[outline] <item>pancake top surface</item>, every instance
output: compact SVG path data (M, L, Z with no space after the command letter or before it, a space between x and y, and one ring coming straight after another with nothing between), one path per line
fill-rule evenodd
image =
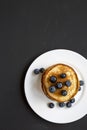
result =
M42 81L41 79L42 84L42 88L46 96L47 96L51 99L55 100L59 102L63 102L68 101L75 96L78 91L79 87L79 82L78 77L76 73L73 68L67 65L63 64L58 64L51 66L46 69L42 76ZM56 91L52 93L49 91L49 87L52 86L57 86L55 85L59 82L60 82L64 85L63 86L61 89L56 89ZM53 83L50 81L50 77L53 76L55 76L57 79L55 83ZM67 95L65 96L64 97L61 93L62 90L66 90L67 91ZM65 82L69 80L71 83L71 84L68 88L65 84ZM63 73L67 74L66 75L66 76L65 78L61 78L61 76L59 76Z

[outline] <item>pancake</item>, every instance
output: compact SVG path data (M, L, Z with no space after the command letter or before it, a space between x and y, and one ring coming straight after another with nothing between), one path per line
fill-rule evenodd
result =
M71 67L67 65L63 64L56 64L54 65L53 65L47 68L42 75L41 81L42 85L42 89L45 95L51 99L59 102L65 102L70 100L71 99L77 94L79 87L80 86L78 77L74 69ZM55 92L51 93L49 90L50 86L56 86L57 82L58 84L60 81L63 85L61 89L57 88ZM51 76L55 76L56 78L56 82L54 83L51 82L50 79ZM65 96L61 94L61 92L62 90L67 91L67 95ZM70 81L71 83L71 84L68 88L65 83L67 82L65 81ZM66 77L65 78L61 78L61 76L59 76L63 73L67 74L66 75Z

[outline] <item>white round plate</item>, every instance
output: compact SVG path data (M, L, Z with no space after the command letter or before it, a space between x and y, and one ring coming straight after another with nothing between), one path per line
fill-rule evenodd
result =
M87 77L87 61L84 57L77 53L69 50L61 49L57 49L55 50L49 51L41 55L33 61L33 62L30 66L26 74L25 80L24 83L24 89L26 98L30 106L36 114L43 118L44 119L51 122L56 123L69 123L77 120L81 118L87 114ZM43 67L46 68L57 63L63 63L71 66L77 72L79 79L84 81L84 86L80 87L82 88L81 91L79 91L75 97L76 101L77 102L73 103L71 108L66 108L68 107L61 108L59 107L57 102L55 101L50 100L48 97L46 97L42 90L41 85L41 76L42 74L35 75L33 72L33 71L35 68L39 68ZM53 108L49 108L48 105L49 102L53 102L55 105L55 107Z

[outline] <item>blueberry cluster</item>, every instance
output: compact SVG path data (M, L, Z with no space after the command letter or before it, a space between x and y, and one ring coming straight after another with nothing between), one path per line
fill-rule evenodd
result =
M75 101L75 98L71 98L73 99L69 99L71 100L65 103L66 102L62 102L58 103L59 107L63 108L65 106L68 108L72 107L72 105ZM81 86L85 85L84 84L84 81L80 80L79 82L80 82L79 92L81 90ZM48 104L49 108L54 108L55 107L54 102L53 104L52 102ZM67 92L64 90L61 91L61 92L63 96L67 95ZM61 88L62 87L61 82L58 88ZM55 90L56 92L56 89L54 89ZM55 86L53 87L55 88Z
M61 82L57 82L57 77L55 76L51 76L49 80L50 80L51 83L56 83L56 85L50 86L49 89L50 92L53 93L58 89L61 89L63 86L64 85L68 87L72 86L71 85L71 84L70 80L67 80L67 81L63 83ZM75 98L72 98L71 100L65 103L66 102L61 102L59 103L59 107L61 107L61 108L65 106L69 108L73 105L71 104L75 102ZM34 71L34 74L38 75L36 74L42 73L46 70L43 68L39 68L41 69L34 69L33 73ZM82 80L79 81L80 86L78 91L82 90L81 89L81 85L82 87L84 85L84 81ZM66 96L67 95L67 91L65 90L61 90L61 94L62 96ZM51 102L51 103L48 104L48 105L50 108L54 108L55 106L55 104ZM66 78L66 74L65 73L61 73L63 74L60 74L60 78Z
M41 69L36 68L38 69L34 69L34 74L37 74L42 73L46 70L43 68L39 68Z
M75 98L72 99L66 103L64 102L59 103L59 105L61 108L65 106L69 108L73 105L71 104L75 102Z
M66 85L68 87L72 86L71 85L71 84L70 80L67 80L67 81L63 83L61 82L57 82L57 77L55 76L51 76L49 79L51 83L56 83L56 85L50 86L49 89L50 92L53 93L57 90L55 89L60 89L64 86L62 85ZM65 90L61 90L61 94L62 96L66 96L67 95L67 91ZM66 74L65 73L61 73L63 74L60 74L60 78L66 78Z
M75 102L75 98L72 99L66 103L64 102L62 102L58 103L59 107L63 108L65 105L68 109L69 108L73 105L71 104ZM54 108L55 106L53 102L52 102L48 104L49 108Z

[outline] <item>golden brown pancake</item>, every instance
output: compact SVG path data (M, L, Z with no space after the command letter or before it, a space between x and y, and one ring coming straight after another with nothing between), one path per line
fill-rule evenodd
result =
M55 64L57 65L53 65L47 68L42 75L42 80L41 78L43 93L44 91L45 95L51 99L55 100L59 102L64 102L68 101L76 95L78 91L80 85L79 84L79 80L77 75L74 69L71 67L67 65L63 64ZM61 89L55 89L57 90L53 93L50 92L49 89L50 86L57 86L55 85L59 82L62 82L63 86ZM51 82L50 79L51 76L55 76L57 79L58 80L54 83ZM70 80L71 84L71 86L69 87L66 86L65 83L67 80ZM61 93L61 90L65 90L67 91L67 95L65 96L64 97ZM66 76L65 78L61 78L60 76L63 72L64 74L65 72Z

